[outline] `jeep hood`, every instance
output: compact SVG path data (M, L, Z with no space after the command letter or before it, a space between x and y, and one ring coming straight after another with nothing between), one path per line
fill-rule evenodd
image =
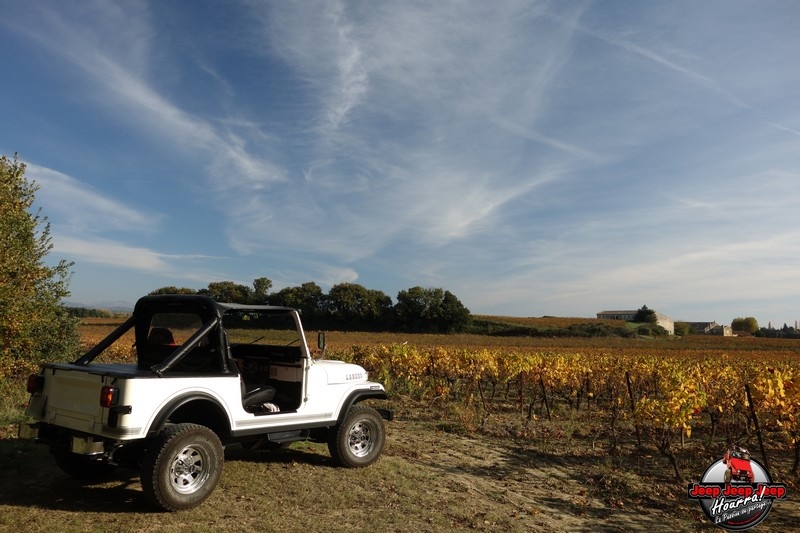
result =
M358 365L338 361L326 360L316 360L313 365L323 368L326 372L328 384L337 384L363 382L367 381L368 375L365 369Z
M748 472L752 471L751 465L749 460L745 460L737 458L732 457L728 459L728 462L735 470Z

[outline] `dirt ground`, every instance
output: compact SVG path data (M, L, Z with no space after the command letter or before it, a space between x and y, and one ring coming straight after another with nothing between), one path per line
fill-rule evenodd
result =
M664 459L640 451L635 457L613 458L601 447L591 448L591 443L559 440L548 443L530 443L523 440L509 441L478 435L465 436L442 431L433 431L424 424L399 422L393 426L390 454L437 473L443 484L434 489L462 492L472 504L487 515L514 517L502 526L528 531L680 531L717 530L704 515L698 502L686 498L688 481L698 481L704 471L686 473L688 479L683 484L674 480L672 470ZM789 498L775 503L765 521L757 529L774 531L800 531L800 495L791 495L791 488Z
M295 442L287 451L265 452L245 450L237 446L228 446L222 480L213 495L198 509L176 513L157 513L144 500L135 471L98 485L79 485L59 471L45 448L15 439L8 431L0 441L0 531L19 529L78 531L202 531L448 531L678 531L717 530L704 516L697 502L686 499L686 484L702 476L687 466L687 482L675 482L667 462L655 455L623 449L619 457L611 457L599 443L592 449L591 440L555 438L524 439L500 438L479 433L453 433L442 421L400 418L388 424L388 440L383 459L367 469L344 469L331 466L325 445ZM790 490L788 499L776 502L767 518L756 531L800 531L800 495Z

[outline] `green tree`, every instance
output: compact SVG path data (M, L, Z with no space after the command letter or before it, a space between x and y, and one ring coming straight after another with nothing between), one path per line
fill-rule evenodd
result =
M453 294L449 291L445 290L443 298L440 305L441 314L440 321L441 330L448 332L463 331L469 326L471 319L471 314L468 308L464 306L460 300Z
M656 313L654 310L650 309L644 304L637 312L634 317L632 321L635 323L640 323L657 324L658 321Z
M400 326L411 331L426 331L449 332L462 330L469 324L470 312L453 294L440 288L423 288L418 285L407 290L399 292L394 309L396 318Z
M218 282L211 282L206 289L200 289L196 294L206 295L219 302L247 304L251 302L253 291L250 287L243 285L237 284L231 281L222 281Z
M759 330L758 321L753 317L737 317L739 318L734 318L731 324L731 329L736 332L743 332L753 334Z
M197 294L197 291L194 289L184 287L180 288L173 286L167 286L151 291L148 295L156 295L179 294L183 294L190 295Z
M368 289L361 285L350 283L340 283L331 288L324 302L324 307L330 319L337 325L347 329L358 329L373 330L386 328L390 322L392 314L392 305L391 298L381 291Z
M276 305L291 307L298 309L303 313L304 323L307 323L311 319L316 318L320 313L324 296L322 289L315 282L306 282L299 286L291 287L287 287L270 295L269 300L271 304Z
M68 285L73 263L61 260L51 267L44 260L53 247L50 232L50 225L39 209L34 215L30 212L38 186L25 177L26 166L15 155L12 159L0 156L0 361L12 358L33 362L48 360L69 360L75 356L79 345L77 319L71 317L60 302L69 295Z
M255 278L253 283L252 303L259 305L266 304L269 292L273 285L272 280L266 277Z
M636 330L637 334L643 336L662 337L669 336L667 330L661 326L651 323L640 323Z
M676 321L674 324L674 334L677 336L685 336L691 334L692 330L691 331L691 326L689 323L681 321Z

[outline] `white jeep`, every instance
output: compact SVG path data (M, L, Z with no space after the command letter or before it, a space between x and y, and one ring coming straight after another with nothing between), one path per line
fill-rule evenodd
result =
M300 439L327 443L334 462L345 467L363 467L372 464L380 455L385 442L384 419L392 420L392 411L359 404L366 399L387 399L383 385L367 380L367 373L361 366L311 357L298 311L287 307L219 303L207 297L196 295L145 296L138 301L131 317L92 349L72 363L47 363L27 381L31 397L26 413L34 421L20 425L20 436L48 445L58 465L70 475L82 478L102 477L118 466L139 469L144 494L157 507L172 511L193 507L206 500L221 477L225 444L238 443L246 447L279 447ZM133 327L137 364L103 363L94 361ZM320 334L320 348L324 350L324 335Z

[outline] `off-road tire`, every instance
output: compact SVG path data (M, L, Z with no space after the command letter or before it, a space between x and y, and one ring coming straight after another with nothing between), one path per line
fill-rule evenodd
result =
M149 501L163 510L174 511L195 507L204 501L214 490L220 478L224 461L224 450L218 437L213 431L201 425L184 423L165 428L154 440L145 453L142 461L141 480L143 492Z
M386 440L384 424L380 414L372 408L362 405L355 405L349 411L340 424L331 429L328 441L328 447L333 460L338 465L351 468L357 468L369 466L377 460L380 456Z

